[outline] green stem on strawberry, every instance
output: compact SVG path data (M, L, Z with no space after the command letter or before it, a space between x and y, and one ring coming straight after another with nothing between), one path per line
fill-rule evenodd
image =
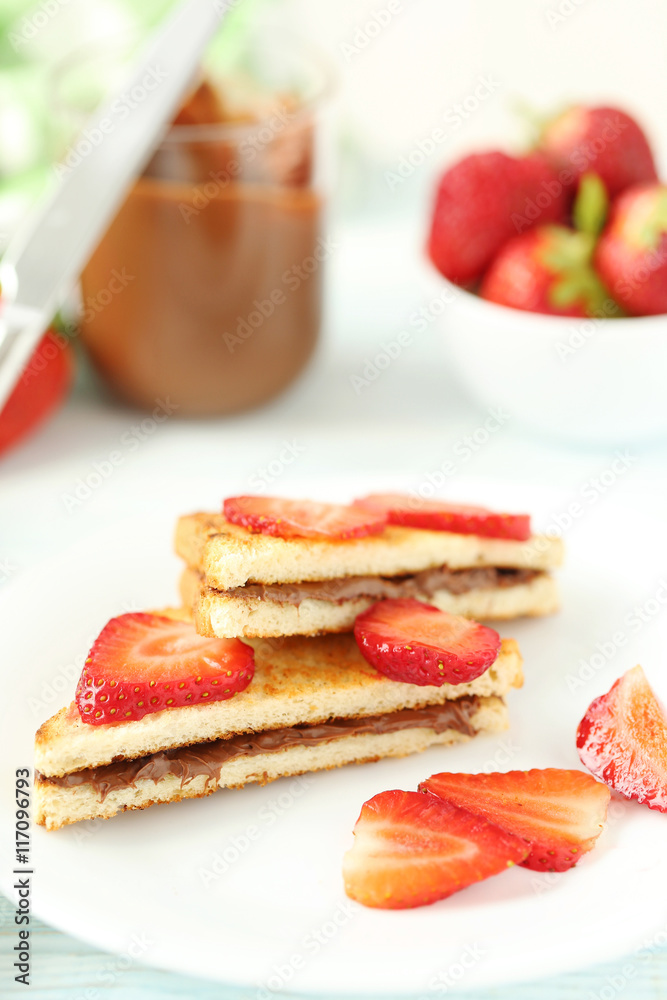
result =
M606 187L599 175L593 172L588 172L581 177L578 191L573 208L573 221L575 229L582 233L588 234L597 239L605 224L609 208L609 198Z

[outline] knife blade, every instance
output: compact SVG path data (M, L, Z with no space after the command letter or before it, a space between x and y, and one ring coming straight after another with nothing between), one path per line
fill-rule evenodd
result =
M90 140L75 166L59 168L60 175L9 244L0 264L2 307L0 311L0 411L42 336L121 204L130 184L140 173L179 106L189 83L193 80L203 51L229 9L239 0L184 0L143 48L118 93L112 94L86 123L86 135L100 138L97 144ZM131 93L146 93L144 98L134 102L129 114L118 115L119 101Z

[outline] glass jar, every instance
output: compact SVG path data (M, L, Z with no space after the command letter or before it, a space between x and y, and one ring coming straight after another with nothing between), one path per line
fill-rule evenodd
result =
M329 252L322 233L324 205L322 167L321 114L328 81L320 62L294 42L273 36L253 39L218 61L214 51L205 64L202 76L81 274L81 337L96 368L116 392L131 403L150 410L167 396L180 415L226 414L259 405L283 390L303 370L317 341L321 321L323 265ZM58 90L61 105L73 107L72 95L91 92L82 86L89 58L61 69ZM117 54L112 46L97 58L96 75L104 74L104 59L118 66ZM128 94L117 115L130 114L132 101L151 98L147 82L146 94ZM64 155L77 154L76 139Z

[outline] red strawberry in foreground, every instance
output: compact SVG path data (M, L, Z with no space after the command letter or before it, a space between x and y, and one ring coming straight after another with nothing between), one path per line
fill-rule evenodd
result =
M546 226L529 231L509 241L498 254L485 275L480 292L482 298L512 308L540 313L577 317L613 315L617 308L591 265L594 243L590 234L574 231L562 226Z
M474 883L499 873L523 860L528 849L525 842L476 816L442 801L434 795L408 791L393 790L379 793L364 804L354 830L354 845L343 858L343 874L346 894L351 898L369 907L400 909L430 904Z
M364 658L381 673L393 680L419 685L465 684L481 675L497 658L501 643L498 633L492 629L463 617L453 615L416 600L382 600L357 617L354 628L355 639Z
M595 263L600 275L614 296L631 315L667 314L667 186L649 184L630 188L615 203L611 220L600 238L595 255Z
M540 154L518 159L496 151L467 156L448 169L441 178L435 201L428 245L429 256L441 273L451 281L464 286L475 283L500 249L509 239L537 221L544 223L562 221L565 214L565 192L548 162Z
M621 794L662 812L667 812L667 718L648 682L641 666L636 666L615 682L610 691L593 701L579 725L577 733L577 746L581 760L591 772Z
M593 848L603 828L610 795L608 788L581 771L554 769L535 770L500 773L472 774L446 772L434 775L420 784L420 790L436 794L448 802L477 814L527 842L531 852L520 864L537 871L564 871L574 866L582 855Z
M372 494L354 501L355 505L374 512L386 513L389 523L423 529L523 541L531 537L530 515L501 513L470 505L451 504L435 500L427 500L400 494Z
M357 507L309 501L257 496L240 496L226 499L223 506L224 515L228 521L246 528L251 531L286 538L298 537L332 539L357 538L380 532L386 527L387 519L383 514L372 514Z
M0 454L29 434L62 403L70 387L73 368L71 351L65 338L49 330L44 335L0 413Z
M93 644L78 682L75 699L83 722L97 725L135 721L148 714L168 709L228 699L248 686L254 676L254 650L238 639L209 639L198 636L192 623L148 613L131 613L111 619Z
M635 120L623 111L612 107L592 107L574 106L565 111L549 123L542 133L540 149L558 171L561 180L567 184L565 175L569 175L574 186L583 174L592 171L601 176L611 199L631 185L658 179L652 153L645 135Z

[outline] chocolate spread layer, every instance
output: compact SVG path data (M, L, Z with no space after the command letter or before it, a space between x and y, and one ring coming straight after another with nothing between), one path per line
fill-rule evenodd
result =
M463 594L473 589L505 588L530 582L539 574L535 570L519 568L482 567L452 570L444 566L426 570L416 574L392 577L370 576L359 576L311 582L268 584L254 583L224 591L225 596L248 598L298 605L305 599L314 599L338 603L357 598L365 597L377 600L414 598L422 596L432 597L438 590L446 590L455 595Z
M478 696L465 696L442 704L415 709L405 709L375 716L335 719L319 725L289 727L249 734L162 751L130 761L122 761L99 767L80 770L63 776L45 777L37 772L36 778L60 786L70 787L91 784L102 800L113 790L133 786L138 779L158 781L169 775L180 778L181 787L203 774L207 781L218 781L222 766L232 758L276 752L295 745L313 746L350 735L381 734L416 728L427 728L439 733L452 729L469 736L475 733L470 721L479 704Z

